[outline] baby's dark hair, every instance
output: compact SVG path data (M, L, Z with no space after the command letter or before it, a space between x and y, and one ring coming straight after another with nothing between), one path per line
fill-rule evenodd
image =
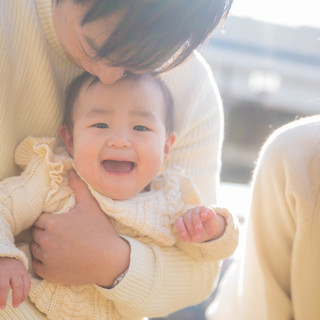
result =
M73 111L75 102L79 95L81 88L88 82L88 88L100 82L99 78L87 72L84 72L74 79L68 86L66 90L64 106L64 110L63 123L71 133L73 128ZM136 74L128 73L126 77L133 81L139 81L143 80L148 81L152 81L158 86L162 93L163 97L163 101L165 108L165 124L167 135L173 134L174 130L174 104L172 96L170 91L164 82L159 78L155 78L150 75L152 74Z
M82 18L81 25L82 26L121 11L125 12L123 17L111 35L96 51L96 59L107 59L110 66L121 67L128 70L147 71L158 73L164 72L177 66L182 62L210 36L218 24L225 20L233 0L71 0L77 5L87 6L87 10ZM68 0L55 0L58 5Z

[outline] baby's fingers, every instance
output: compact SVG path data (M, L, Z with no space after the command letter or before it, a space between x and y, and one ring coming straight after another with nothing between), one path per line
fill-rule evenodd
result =
M202 220L200 214L201 216L201 208L203 207L197 208L199 207L192 209L192 226L190 226L189 232L192 232L192 235L196 237L197 236L197 232L202 230Z
M30 290L31 284L29 276L25 271L21 276L17 275L16 276L12 278L11 282L12 294L12 306L16 308L17 307L26 299L28 295Z
M215 215L216 215L215 211L211 208L205 206L201 206L203 207L200 207L200 218L202 222L204 222L211 218Z
M181 217L177 218L175 222L174 221L174 225L176 229L181 240L186 241L190 240L189 239L189 235L184 222L182 215Z
M9 279L5 277L1 277L3 278L0 278L0 309L5 309L8 297L9 290L10 286Z
M31 285L31 281L29 276L27 273L27 275L23 277L24 283L24 287L23 298L22 296L23 302L28 296L30 291Z
M12 297L12 306L16 308L16 307L20 307L19 306L24 299L23 299L25 295L24 290L24 281L22 276L16 276L11 279Z

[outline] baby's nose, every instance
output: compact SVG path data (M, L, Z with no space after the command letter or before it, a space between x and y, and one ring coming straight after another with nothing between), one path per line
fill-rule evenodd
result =
M118 148L129 148L131 145L129 138L125 135L121 134L123 135L115 135L108 140L108 145L109 147Z

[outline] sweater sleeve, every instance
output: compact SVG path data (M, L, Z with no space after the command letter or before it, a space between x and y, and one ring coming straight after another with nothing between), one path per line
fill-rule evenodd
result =
M18 146L16 154L16 162L25 169L20 176L11 177L4 180L0 184L0 217L1 221L0 236L0 256L6 256L13 257L20 260L27 266L27 260L23 253L18 250L14 245L14 236L15 236L32 225L38 217L45 209L45 204L51 189L58 182L59 178L57 174L62 164L52 164L49 159L53 156L50 150L50 143L52 147L53 139L49 140L49 145L45 143L40 143L38 147L35 147L36 138L28 138Z
M145 245L131 238L126 238L131 247L131 263L127 274L121 282L115 288L110 290L97 287L98 290L108 299L112 300L119 313L126 319L132 319L146 317L154 317L165 316L184 307L199 303L209 296L214 287L219 270L219 262L202 262L195 260L175 247L159 247L155 245ZM193 292L197 292L196 296Z
M177 133L177 139L171 150L168 158L164 163L165 168L176 166L183 168L186 175L191 177L201 195L202 203L208 205L216 203L216 199L217 185L219 181L221 151L223 135L223 120L222 105L220 96L209 66L199 53L195 53L195 55L187 62L164 75L163 78L171 91L175 102L175 129Z

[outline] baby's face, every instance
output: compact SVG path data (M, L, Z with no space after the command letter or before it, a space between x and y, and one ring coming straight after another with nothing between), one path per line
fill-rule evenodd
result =
M143 190L158 173L175 137L167 137L165 125L165 108L162 93L158 86L149 80L131 80L125 78L112 85L106 85L99 82L91 86L84 85L74 106L73 119L74 124L71 150L77 170L91 187L103 194L114 199L126 199Z

